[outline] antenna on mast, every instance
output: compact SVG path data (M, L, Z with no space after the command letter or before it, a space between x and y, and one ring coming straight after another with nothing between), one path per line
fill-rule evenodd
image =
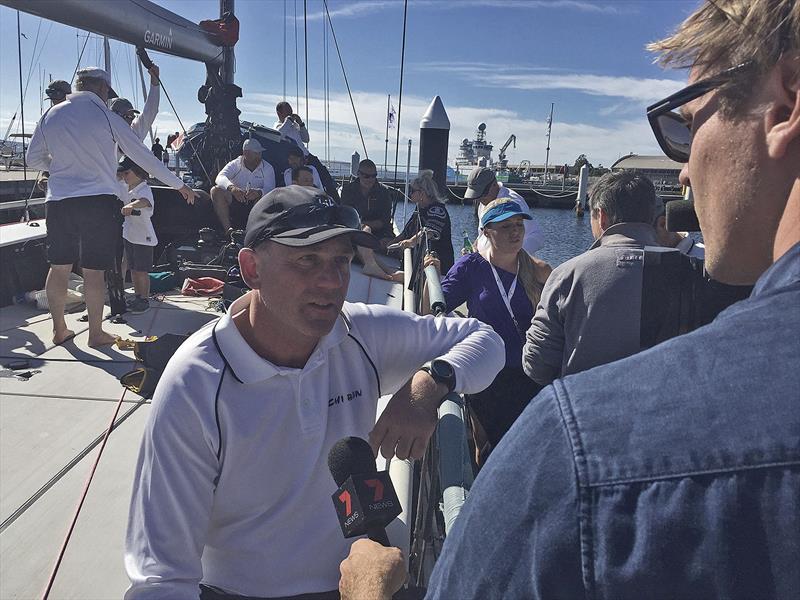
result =
M544 181L548 181L548 170L549 160L550 144L554 103L551 103L551 108L549 116L547 122L548 126L547 133L547 138L546 157L544 175Z

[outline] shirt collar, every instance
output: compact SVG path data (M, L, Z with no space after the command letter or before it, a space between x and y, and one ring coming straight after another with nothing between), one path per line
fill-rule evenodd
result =
M93 92L89 91L76 91L66 97L70 101L78 100L82 99L86 99L103 108L109 110L107 106L101 99L98 95Z
M752 297L763 295L775 290L800 282L800 241L792 247L780 258L767 269L759 278L755 285L752 293Z
M349 332L350 328L344 311L337 320L332 330L320 340L303 369L298 369L276 365L258 355L245 340L234 323L233 316L242 310L246 310L253 296L252 292L236 300L213 327L212 334L214 342L225 363L239 382L245 384L252 384L265 381L277 375L309 371L320 365L326 358L328 351L342 342Z
M604 231L602 235L589 247L593 249L604 246L629 245L631 241L644 245L655 246L659 245L655 236L655 231L652 226L646 223L624 222L613 225Z

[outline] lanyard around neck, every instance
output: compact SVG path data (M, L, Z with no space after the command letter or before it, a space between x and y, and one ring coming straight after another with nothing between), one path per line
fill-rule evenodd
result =
M518 267L508 292L506 292L502 282L494 266L490 261L487 261L493 273L498 290L503 301L518 333L522 335L520 328L511 306L511 299L513 296L516 289L518 278Z

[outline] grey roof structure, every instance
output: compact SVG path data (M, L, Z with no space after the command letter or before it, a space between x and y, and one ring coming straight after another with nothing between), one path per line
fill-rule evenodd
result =
M641 155L632 154L619 158L611 167L611 171L622 170L656 170L679 171L682 169L683 165L662 155Z

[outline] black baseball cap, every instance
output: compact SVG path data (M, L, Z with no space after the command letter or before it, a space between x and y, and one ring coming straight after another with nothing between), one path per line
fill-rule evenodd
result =
M55 80L50 82L48 86L45 90L45 99L62 98L72 93L71 86L67 81L61 80Z
M337 205L329 196L317 189L292 185L274 189L264 196L253 206L248 218L244 242L246 246L253 248L264 241L269 240L288 246L297 247L310 246L344 234L349 234L354 244L374 249L380 246L377 238L361 229L360 217L355 209L349 206Z

